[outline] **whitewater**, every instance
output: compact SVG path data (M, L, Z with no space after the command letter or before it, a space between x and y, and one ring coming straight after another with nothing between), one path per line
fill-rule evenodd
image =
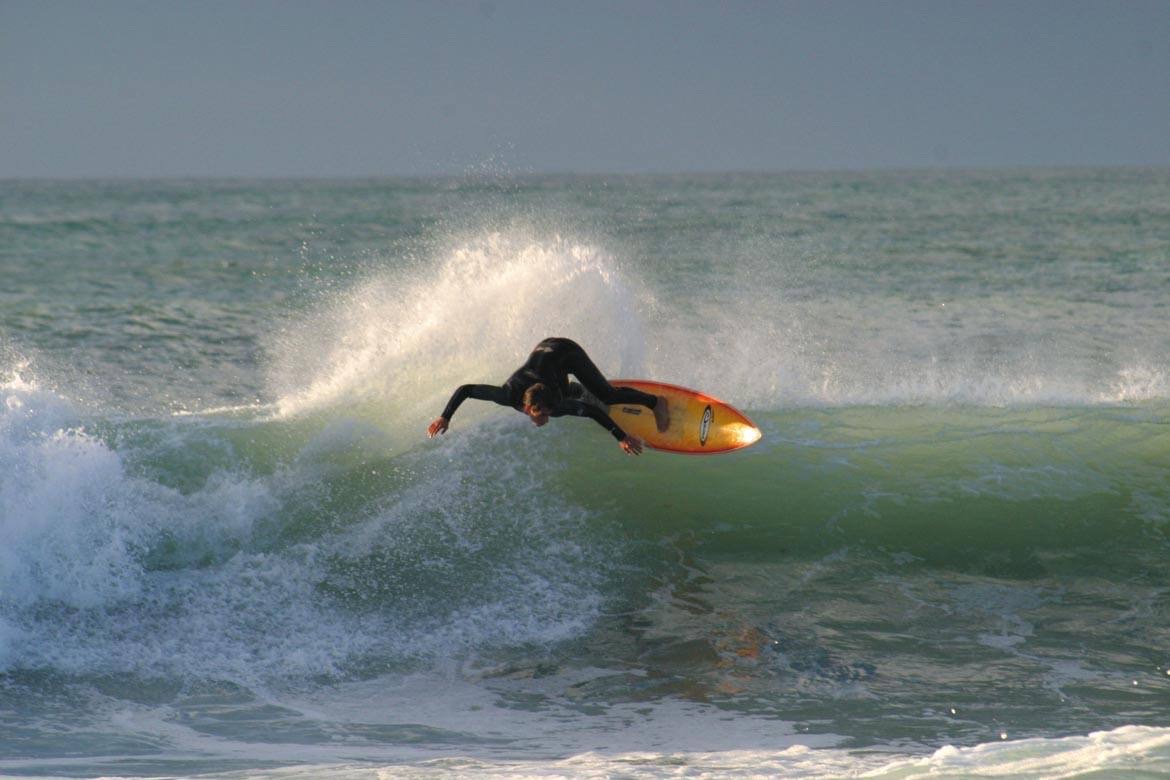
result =
M1170 768L1170 172L1159 168L634 176L526 176L316 181L0 181L0 775L41 777L708 776L840 777L1161 775ZM718 457L626 456L589 420L560 419L539 430L509 410L469 400L439 440L424 432L459 383L501 383L543 336L575 338L608 376L651 378L702 389L747 411L765 435L753 448Z

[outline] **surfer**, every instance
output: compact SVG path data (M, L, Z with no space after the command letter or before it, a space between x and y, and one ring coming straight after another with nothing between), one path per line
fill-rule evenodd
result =
M429 425L427 433L432 438L447 431L451 418L462 402L468 398L491 401L497 404L511 407L527 415L537 427L545 425L550 417L571 416L590 417L609 430L626 454L639 455L644 447L641 440L625 433L600 406L581 399L585 390L605 406L621 403L640 405L653 410L657 427L661 432L667 428L669 419L666 399L629 388L616 388L608 382L582 348L569 338L545 338L538 344L524 364L501 386L474 384L466 384L457 388L441 415ZM568 374L574 375L580 384L568 380Z

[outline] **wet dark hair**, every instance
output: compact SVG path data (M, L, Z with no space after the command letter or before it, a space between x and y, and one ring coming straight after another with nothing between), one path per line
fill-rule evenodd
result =
M558 399L556 393L546 385L542 383L537 383L530 386L525 390L522 403L525 408L535 406L550 412Z

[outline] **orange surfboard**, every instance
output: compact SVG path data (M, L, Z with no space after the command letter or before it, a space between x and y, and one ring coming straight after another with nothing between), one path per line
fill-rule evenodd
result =
M662 432L658 432L653 411L643 406L624 404L608 405L608 414L627 433L641 438L650 447L664 451L691 454L712 454L723 453L749 446L761 438L761 432L747 416L728 404L703 393L675 385L645 380L622 380L610 381L614 386L634 388L643 392L667 398L670 420L668 428Z

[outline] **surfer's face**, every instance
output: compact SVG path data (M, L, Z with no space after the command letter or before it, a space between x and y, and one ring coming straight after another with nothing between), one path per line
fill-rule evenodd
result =
M529 405L524 408L524 411L538 428L547 423L549 419L549 410L537 405Z

